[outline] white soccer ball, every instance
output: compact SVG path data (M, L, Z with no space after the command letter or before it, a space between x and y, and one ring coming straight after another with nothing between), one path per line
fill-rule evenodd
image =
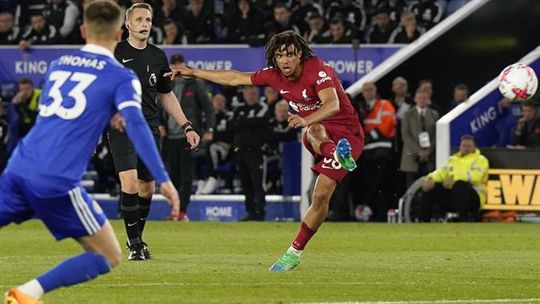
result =
M528 66L520 63L516 63L506 67L499 75L499 90L504 97L511 100L526 100L531 98L536 92L538 84L538 80L535 71Z
M373 215L372 209L369 206L365 205L358 205L356 209L354 214L357 221L364 222L368 222L371 218Z

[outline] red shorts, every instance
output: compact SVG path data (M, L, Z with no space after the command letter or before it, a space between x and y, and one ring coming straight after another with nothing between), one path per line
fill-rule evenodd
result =
M340 139L345 138L349 141L352 150L351 152L354 159L358 160L362 152L364 145L364 136L362 131L360 125L351 127L333 124L322 124L324 127L329 138L337 144ZM308 142L306 132L304 132L302 139L303 139L303 143L306 148L315 158L315 164L310 168L317 174L322 174L329 177L339 183L344 178L348 171L342 168L340 164L334 158L330 159L316 153Z

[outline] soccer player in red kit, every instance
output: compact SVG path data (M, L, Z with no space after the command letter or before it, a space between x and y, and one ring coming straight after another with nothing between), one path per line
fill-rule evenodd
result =
M283 98L288 101L295 114L289 113L288 122L291 128L306 128L303 137L304 146L316 157L316 164L311 168L318 176L313 193L311 205L306 213L298 233L287 252L271 267L269 271L285 271L293 269L300 263L300 257L307 243L316 232L327 216L330 199L337 185L348 172L356 168L355 160L360 156L364 143L364 136L356 113L333 69L312 53L304 39L292 31L286 31L273 36L266 46L265 51L268 67L253 73L245 73L232 70L199 70L187 68L172 71L164 76L196 77L223 85L232 86L247 85L270 86L279 91Z

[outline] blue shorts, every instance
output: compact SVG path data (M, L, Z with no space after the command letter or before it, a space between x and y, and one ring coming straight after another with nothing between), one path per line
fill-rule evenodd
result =
M107 219L99 205L88 195L84 188L80 187L76 187L65 194L52 197L40 197L35 194L39 184L32 184L27 180L20 176L7 171L0 178L0 228L14 222L21 223L34 217L41 219L57 240L59 240L70 237L75 239L85 236L93 235L98 232L107 220Z

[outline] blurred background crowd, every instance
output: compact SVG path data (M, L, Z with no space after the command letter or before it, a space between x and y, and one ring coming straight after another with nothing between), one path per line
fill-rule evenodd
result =
M258 199L265 194L282 194L283 187L281 153L287 143L299 143L299 132L287 127L288 103L271 87L259 88L251 86L237 88L215 86L196 79L177 79L172 87L187 115L202 138L199 150L191 151L182 143L184 135L167 116L163 115L161 131L163 157L176 186L195 194L246 194ZM304 0L281 2L259 0L251 1L156 0L148 1L156 10L151 38L154 44L239 44L262 45L275 33L290 29L296 31L311 43L410 43L468 1L454 0L430 0L408 1L401 0L327 1ZM388 210L396 207L398 200L415 180L435 169L435 124L438 118L469 98L468 84L456 83L452 96L437 95L437 85L427 78L415 83L408 83L409 74L394 78L390 88L379 88L373 83L364 83L361 95L352 100L366 135L366 145L359 162L359 169L349 175L336 191L332 204L331 218L335 220L351 220L359 206L371 206L370 220L386 221ZM8 1L0 2L0 44L18 45L22 49L44 44L82 44L78 27L81 22L81 1L61 0ZM24 137L35 122L41 89L29 79L24 78L15 83L11 92L3 92L0 110L0 173L18 140ZM519 103L502 100L498 104L504 118L498 127L499 139L496 146L520 149L540 146L540 116L535 102ZM102 137L89 168L86 185L92 192L118 194L118 185L106 138ZM171 66L182 65L190 59L175 53L170 59ZM254 168L263 168L262 175L253 175ZM139 1L119 1L124 7ZM428 140L418 140L420 133L428 134ZM382 96L378 92L391 92Z
M462 6L467 0L320 0L291 0L282 2L267 0L146 0L117 0L122 6L127 7L136 2L147 2L153 6L155 14L150 42L160 45L197 44L238 44L263 45L273 34L286 30L293 30L304 37L309 43L333 43L337 44L358 43L410 43L439 22L444 17ZM26 48L33 44L79 44L83 42L78 29L82 21L82 7L84 0L9 0L0 2L0 44L17 44L22 48Z

